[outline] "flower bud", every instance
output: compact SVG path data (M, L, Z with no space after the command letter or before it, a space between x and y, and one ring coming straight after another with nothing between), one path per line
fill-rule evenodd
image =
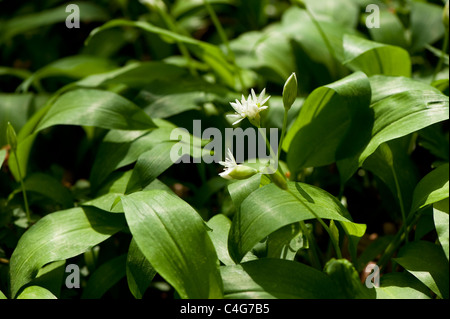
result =
M221 174L219 175L222 177L226 179L237 180L242 180L247 179L259 172L255 169L251 167L243 165L237 165L232 169Z
M7 142L10 146L12 151L15 152L17 149L17 136L13 126L12 126L10 122L8 122L6 132Z
M289 110L291 108L297 97L298 84L297 80L296 75L294 72L288 79L285 84L284 86L283 93L283 103L285 108Z
M279 172L281 171L278 171L274 174L268 175L272 182L281 189L283 190L287 190L288 188L286 178Z

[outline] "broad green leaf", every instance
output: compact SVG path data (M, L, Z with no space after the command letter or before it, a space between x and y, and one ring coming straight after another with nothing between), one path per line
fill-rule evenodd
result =
M423 284L410 274L406 272L402 273L398 272L384 274L380 279L380 287L375 287L377 299L422 299L431 299L428 295L427 288Z
M352 0L324 0L320 1L310 0L305 0L305 4L306 4L308 8L314 15L319 21L325 20L329 22L334 23L350 28L354 28L357 26L359 14L359 8L356 2Z
M13 37L18 34L36 30L38 28L65 21L70 13L66 12L67 3L65 5L35 13L18 16L8 20L2 27L2 33L0 37L0 43L1 43ZM71 2L79 6L80 16L80 21L104 21L108 19L108 15L104 9L93 3L80 1L78 2Z
M24 289L17 297L17 299L57 299L50 291L42 287L38 286L29 286Z
M177 66L157 61L152 61L150 62L135 62L128 64L125 66L112 71L88 76L76 82L75 84L80 87L96 87L114 84L123 84L135 88L141 88L156 80L160 80L160 74L164 74L164 80L175 79L186 74L186 70Z
M19 241L11 257L10 264L11 292L13 298L22 286L31 281L37 274L40 268L49 262L67 259L81 254L92 247L107 239L125 226L125 222L123 215L113 214L90 207L78 208L71 209L50 214L42 218L28 230L24 234Z
M6 295L0 290L0 300L3 300L1 299L6 300L7 299Z
M179 198L164 191L153 190L146 192L140 192L121 197L125 213L130 230L139 248L157 272L170 284L175 288L181 298L222 298L222 284L218 267L218 259L213 245L209 237L203 220L193 208Z
M112 287L121 279L125 276L125 268L127 255L125 254L114 258L104 263L95 270L93 274L89 278L86 287L84 287L83 292L81 298L86 299L99 299Z
M349 179L371 154L373 154L381 144L410 134L433 124L444 121L449 118L449 106L448 97L441 94L437 94L433 91L419 91L413 90L396 94L383 99L371 105L374 115L375 120L372 130L372 138L363 151L358 155L352 158L338 161L338 165L343 183Z
M373 40L379 43L387 44L401 47L405 49L408 49L410 45L410 42L407 36L406 30L402 22L399 17L395 13L390 11L388 8L384 10L380 10L379 22L382 27L378 28L369 28L368 30Z
M7 150L5 149L1 149L0 152L0 168L1 168L6 158L7 154Z
M345 59L344 64L346 65L354 71L361 71L365 73L369 76L380 74L390 76L400 76L411 77L411 60L408 52L402 48L395 46L383 44L368 40L352 35L344 35L344 43Z
M231 258L228 251L228 238L229 230L231 226L231 220L226 216L222 214L218 214L211 218L207 223L208 227L212 230L208 232L208 234L214 246L219 259L224 265L234 265L235 263Z
M36 132L55 125L76 125L93 126L106 129L137 130L143 130L155 127L153 121L139 108L131 102L121 96L111 92L97 90L79 89L67 93L58 98L41 120L36 130Z
M336 259L334 258L327 262L324 268L324 272L334 281L337 288L337 292L340 298L351 299L370 299L375 298L375 291L369 289L362 284L358 274L354 267L348 260L344 259Z
M34 279L26 286L39 286L46 289L53 294L56 298L60 298L61 288L64 282L66 262L65 260L61 260L50 263L41 268L38 273L35 279Z
M267 242L267 258L275 258L289 260L294 260L297 253L301 248L307 248L307 241L305 236L302 231L299 223L295 223L283 227L273 233L268 237Z
M37 172L31 175L24 181L24 185L26 190L38 193L62 205L62 208L65 209L69 208L73 206L73 199L72 195L68 189L62 185L62 183L49 175ZM13 193L20 193L22 189L18 189Z
M376 103L383 99L396 94L411 91L432 91L439 95L440 91L427 83L419 81L407 77L399 76L395 76L375 75L370 77L369 78L370 84L372 91L372 103Z
M174 160L171 156L173 148L176 144L176 142L166 142L157 145L150 150L142 154L138 159L127 187L127 193L143 188L148 185L153 181L161 174L174 164ZM182 155L176 158L175 161L179 159Z
M248 179L243 180L232 183L227 187L235 207L238 209L245 198L246 198L254 191L260 187L261 181L261 174L256 174Z
M411 213L415 212L421 208L426 206L440 201L444 199L449 197L449 165L450 164L446 163L433 170L424 177L417 185L414 191Z
M431 44L437 41L443 36L445 31L443 23L442 24L443 7L430 3L417 1L413 1L411 4L411 13L410 17L411 31L411 52L417 52L424 48L426 44Z
M323 273L313 268L298 262L275 259L260 259L258 260L246 262L238 265L221 267L221 273L224 285L224 296L228 299L329 299L340 298L336 293L337 287L331 279Z
M132 239L129 248L127 256L126 265L126 273L128 285L133 296L137 299L142 299L143 295L153 279L156 274L156 272L141 251L137 245L134 239Z
M397 257L393 259L400 265L417 278L439 297L447 299L449 298L449 263L441 247L430 242L422 241L416 241L405 245L400 251Z
M448 201L448 197L445 204L444 201L433 204L433 218L436 231L439 239L439 243L440 243L448 261L449 259L449 216Z
M332 82L334 80L342 77L342 75L348 74L348 70L338 62L343 60L343 38L345 34L358 34L354 29L337 23L328 18L324 19L318 15L316 19L321 28L326 35L332 49L331 53L317 26L311 19L305 10L293 6L287 10L283 15L280 27L277 30L277 24L273 28L277 31L289 36L293 43L298 71L300 89L305 87L311 90L317 87L314 83L310 83L312 79L320 85ZM329 6L333 6L335 1L328 1L330 5L323 5L321 10L327 11ZM315 6L319 7L321 6L318 2ZM344 17L343 13L338 16ZM270 27L268 31L273 30Z
M92 31L87 41L98 33L102 31L110 28L122 26L125 27L135 27L159 36L164 40L168 39L183 43L198 57L211 67L211 68L222 81L231 88L234 88L237 82L236 73L236 68L231 65L220 48L209 43L193 39L155 26L147 22L141 21L135 21L121 20L117 19L108 22Z
M265 40L260 41L255 49L255 53L259 69L264 69L263 74L275 82L280 84L284 83L291 74L296 71L294 56L289 38L281 33L275 33L275 32L263 38Z
M341 80L317 89L307 98L296 120L289 130L283 145L284 150L289 150L287 160L292 173L296 173L306 167L327 165L358 153L370 139L370 132L373 120L370 107L371 91L368 79L363 73L358 72Z
M289 182L289 188L290 192L284 191L273 184L266 185L253 192L242 202L240 210L234 217L230 231L229 244L229 252L234 261L240 262L247 252L251 250L256 244L274 232L283 227L301 221L315 219L317 216L323 219L330 219L341 222L348 222L351 223L351 218L346 210L338 200L328 193L316 187L301 183ZM353 233L350 227L348 227L349 233ZM360 231L359 226L354 229ZM345 228L345 223L341 224Z
M75 79L79 79L94 74L107 72L115 68L115 64L111 61L104 58L84 55L76 55L74 56L66 57L53 62L38 70L29 77L21 84L20 89L26 92L31 84L39 81L44 78L56 76L63 76Z
M167 118L191 110L201 110L206 103L213 103L226 104L236 98L236 94L231 92L223 86L210 83L196 77L186 76L175 80L165 76L164 82L160 80L147 84L134 100L135 103L143 108L147 114L151 115L152 119L159 118Z

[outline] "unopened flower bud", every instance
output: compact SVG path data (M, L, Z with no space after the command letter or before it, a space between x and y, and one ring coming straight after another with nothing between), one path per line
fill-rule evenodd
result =
M297 80L296 75L294 72L288 79L285 84L284 86L283 95L283 103L285 108L289 110L291 108L297 97L298 84Z
M247 179L259 172L255 169L251 167L243 165L237 165L226 175L222 175L222 177L226 178L228 177L235 180L242 180Z
M286 179L278 170L276 173L268 175L272 182L281 189L283 190L287 190L288 188Z
M12 126L10 122L8 122L6 132L7 142L10 146L12 151L15 152L17 149L17 136L13 126Z

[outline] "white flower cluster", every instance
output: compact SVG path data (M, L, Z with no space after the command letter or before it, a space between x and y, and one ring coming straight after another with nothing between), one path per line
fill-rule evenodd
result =
M251 93L246 100L243 95L241 101L236 99L235 103L231 102L230 104L237 113L228 115L226 116L234 120L233 126L237 124L246 118L248 118L251 123L259 126L260 120L260 112L268 108L268 106L264 104L269 100L271 96L265 97L265 88L257 98L254 90L252 88Z

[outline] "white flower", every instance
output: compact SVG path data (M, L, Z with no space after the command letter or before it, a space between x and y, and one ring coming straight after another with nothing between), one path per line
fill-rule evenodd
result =
M251 93L247 99L243 96L241 101L236 99L235 103L231 102L230 104L236 112L235 114L227 115L229 117L235 120L233 125L237 124L243 120L243 119L248 118L251 123L259 125L260 121L260 117L259 113L264 110L268 108L268 106L264 105L270 98L272 96L265 97L265 88L257 98L254 90L252 88Z
M246 179L254 175L259 171L251 167L239 164L237 164L235 159L230 149L229 148L227 152L227 156L224 163L223 161L218 163L225 167L224 172L218 174L223 178L230 180L234 179L239 180Z

